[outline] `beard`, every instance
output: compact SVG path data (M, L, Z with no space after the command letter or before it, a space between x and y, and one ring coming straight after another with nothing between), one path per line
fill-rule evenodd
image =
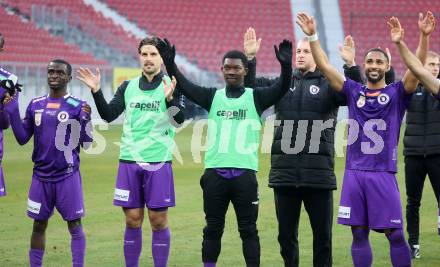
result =
M365 71L365 75L368 81L369 82L375 84L382 80L384 77L386 75L382 72L378 72L378 74L377 78L374 78L370 77L369 72L370 71Z

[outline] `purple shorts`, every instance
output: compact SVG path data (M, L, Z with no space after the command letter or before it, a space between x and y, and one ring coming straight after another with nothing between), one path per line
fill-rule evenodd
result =
M175 206L175 197L173 176L171 163L158 163L150 164L119 162L118 173L116 181L113 205L129 208L144 208L145 206L152 209L170 207Z
M439 206L438 221L438 233L440 236L440 206Z
M402 209L400 199L400 194L396 178L394 173L388 172L353 170L345 170L342 188L340 204L338 214L338 223L341 224L355 226L367 226L368 228L376 230L397 228L401 229L403 225Z
M0 166L0 197L7 195L6 194L6 188L4 180L3 169L1 165Z
M78 171L72 173L72 175L62 180L55 182L50 182L42 181L33 175L28 197L27 210L28 216L36 220L46 220L50 218L53 213L55 207L65 221L70 221L78 219L84 216L84 206L81 175Z

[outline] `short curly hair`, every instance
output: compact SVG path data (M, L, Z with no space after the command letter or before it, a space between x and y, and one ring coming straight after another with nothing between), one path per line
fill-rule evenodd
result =
M157 46L159 43L159 38L155 36L150 36L152 37L146 37L141 40L138 47L138 52L140 55L142 46L147 45L151 45L157 47Z

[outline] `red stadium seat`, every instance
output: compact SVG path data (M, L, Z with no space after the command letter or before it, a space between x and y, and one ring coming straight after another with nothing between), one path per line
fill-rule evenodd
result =
M280 42L282 38L294 39L293 32L293 26L290 8L290 1L286 0L278 1L264 0L256 1L252 0L232 1L224 0L199 2L194 0L181 1L177 0L161 1L155 1L154 4L138 5L134 8L131 2L124 0L106 0L109 6L136 23L148 32L167 38L176 45L179 52L188 57L191 62L197 62L201 67L210 71L218 72L222 55L227 51L233 49L242 50L242 44L244 31L251 26L255 28L258 36L263 38L263 44L259 53L258 73L279 73L279 67L274 55L272 45ZM145 14L156 14L151 17ZM172 12L169 11L172 6ZM262 56L266 54L270 56Z
M361 65L364 54L368 49L379 46L383 48L387 47L390 48L392 56L392 64L396 71L397 77L402 77L406 70L405 66L401 60L395 46L391 41L388 27L386 23L391 16L397 16L405 30L405 40L411 50L414 52L418 44L419 36L417 22L417 12L425 12L430 9L434 13L439 11L437 1L409 0L403 2L399 0L390 0L386 1L374 0L339 0L345 35L351 34L354 38L356 43L356 53L357 63ZM440 35L433 33L430 39L430 49L439 52L440 50ZM440 14L435 14L438 18Z

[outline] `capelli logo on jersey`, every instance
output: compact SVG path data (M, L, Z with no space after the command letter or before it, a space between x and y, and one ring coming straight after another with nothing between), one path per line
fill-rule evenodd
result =
M225 117L225 119L232 120L242 120L246 119L246 117L247 109L239 109L238 111L236 110L221 110L217 111L216 115L219 117Z
M151 102L144 103L134 102L130 103L130 108L137 109L138 109L141 111L157 111L159 110L161 101L153 101Z

